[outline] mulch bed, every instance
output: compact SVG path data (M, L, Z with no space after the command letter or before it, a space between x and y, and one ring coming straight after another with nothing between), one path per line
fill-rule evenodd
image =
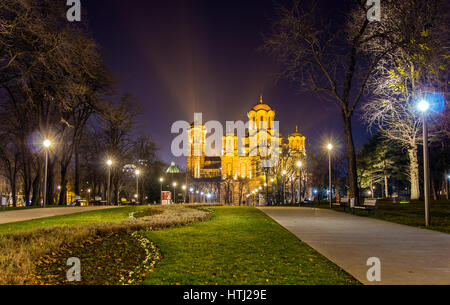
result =
M115 285L120 283L121 279L129 277L130 272L139 267L146 257L146 252L138 240L130 234L124 233L115 233L104 236L96 236L90 237L82 243L68 243L63 245L58 251L50 253L40 259L36 266L36 284L53 285ZM66 273L72 267L67 265L67 260L72 257L80 258L81 268L81 281L68 282ZM134 277L145 277L145 271L143 268L141 272L134 273Z

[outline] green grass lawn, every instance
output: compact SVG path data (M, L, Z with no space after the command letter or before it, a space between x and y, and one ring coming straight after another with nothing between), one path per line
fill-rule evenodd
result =
M139 210L149 208L146 206L130 207L112 208L111 209L99 210L82 212L71 214L36 219L4 224L0 224L0 234L14 232L37 229L37 228L57 226L68 225L79 225L97 222L110 222L119 221L128 217L129 213Z
M163 260L145 280L143 284L273 284L359 284L358 281L304 243L300 241L292 234L256 208L248 207L215 207L212 220L188 226L148 232L147 236L162 250Z
M378 215L377 217L372 212L369 216L367 211L356 210L355 215L366 217L371 217L397 223L417 227L425 228L425 218L424 201L414 201L407 203L395 203L391 201L379 200ZM447 233L450 233L450 201L442 200L432 201L430 206L431 224L430 229ZM323 208L329 208L328 202L321 202L319 205L315 204L301 205L304 206L311 206ZM333 210L344 212L343 208L334 207Z

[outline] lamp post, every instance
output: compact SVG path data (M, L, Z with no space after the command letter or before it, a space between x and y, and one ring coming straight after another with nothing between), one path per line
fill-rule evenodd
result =
M44 140L43 144L45 151L45 170L44 183L43 204L44 208L46 206L47 196L47 183L48 165L48 149L51 145L51 141L47 139L45 140Z
M90 196L91 190L89 189L87 190L88 194L88 206L90 203Z
M136 205L139 201L139 180L140 170L136 169L135 173L136 177L136 192L137 196L136 201Z
M302 182L301 184L302 174L301 170L303 163L302 165L302 161L298 161L297 164L298 169L299 183L299 202L297 203L301 203L302 195L301 196L302 190Z
M418 109L422 112L423 132L423 155L424 177L424 190L425 212L425 223L426 227L430 227L430 179L429 166L428 143L428 129L427 125L426 114L430 107L429 102L425 100L421 100L418 105Z
M111 159L107 160L108 171L107 184L107 205L110 205L110 187L111 171L111 167L113 163Z
M191 187L189 190L190 194L189 198L189 202L191 203L195 200L193 200L194 192L194 188Z
M173 197L173 202L176 203L176 189L177 183L175 182L173 182L173 193L174 197L173 195L174 199Z
M287 172L285 171L287 170L283 170L282 172L283 178L283 204L287 203L285 201L285 176Z
M187 188L186 185L184 185L182 186L183 194L183 203L186 203L186 192Z
M330 208L332 208L332 186L331 169L331 152L333 148L333 146L332 144L328 144L327 147L328 151L329 163L329 200Z

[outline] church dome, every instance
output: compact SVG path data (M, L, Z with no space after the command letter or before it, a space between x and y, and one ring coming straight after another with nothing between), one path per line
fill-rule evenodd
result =
M259 103L252 108L251 110L252 112L252 110L256 112L262 110L268 112L273 111L271 107L263 102L263 99L261 95L260 99L260 103Z
M179 168L175 165L175 162L172 162L170 167L166 170L166 173L180 173L180 172Z
M296 126L296 131L289 136L292 137L303 137L303 136L302 134L298 132L298 126Z

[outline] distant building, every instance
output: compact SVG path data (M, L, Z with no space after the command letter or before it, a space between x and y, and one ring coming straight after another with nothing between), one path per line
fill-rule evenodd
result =
M262 158L260 154L261 146L265 146L270 150L270 143L278 142L280 150L289 149L289 154L297 159L302 159L306 158L305 138L297 129L285 140L280 133L278 139L274 139L275 134L273 130L274 126L275 112L270 106L264 103L261 96L260 101L247 114L249 121L249 130L243 139L243 151L238 154L238 136L233 132L226 132L223 138L223 149L221 156L211 157L205 155L205 149L207 132L205 126L192 123L188 133L191 153L187 160L187 173L190 178L190 184L194 185L196 190L193 196L194 201L204 201L203 197L196 197L197 192L207 194L214 199L223 203L241 203L246 200L252 200L258 204L264 205L266 196L261 192L261 188L272 183L267 171L260 166ZM258 153L254 156L250 156L250 141L251 137L256 137L260 147ZM259 190L259 195L253 194L251 199L249 195L253 190ZM291 177L291 186L295 182L295 178ZM262 143L260 139L265 139L266 143ZM194 135L201 135L201 137L194 137Z

